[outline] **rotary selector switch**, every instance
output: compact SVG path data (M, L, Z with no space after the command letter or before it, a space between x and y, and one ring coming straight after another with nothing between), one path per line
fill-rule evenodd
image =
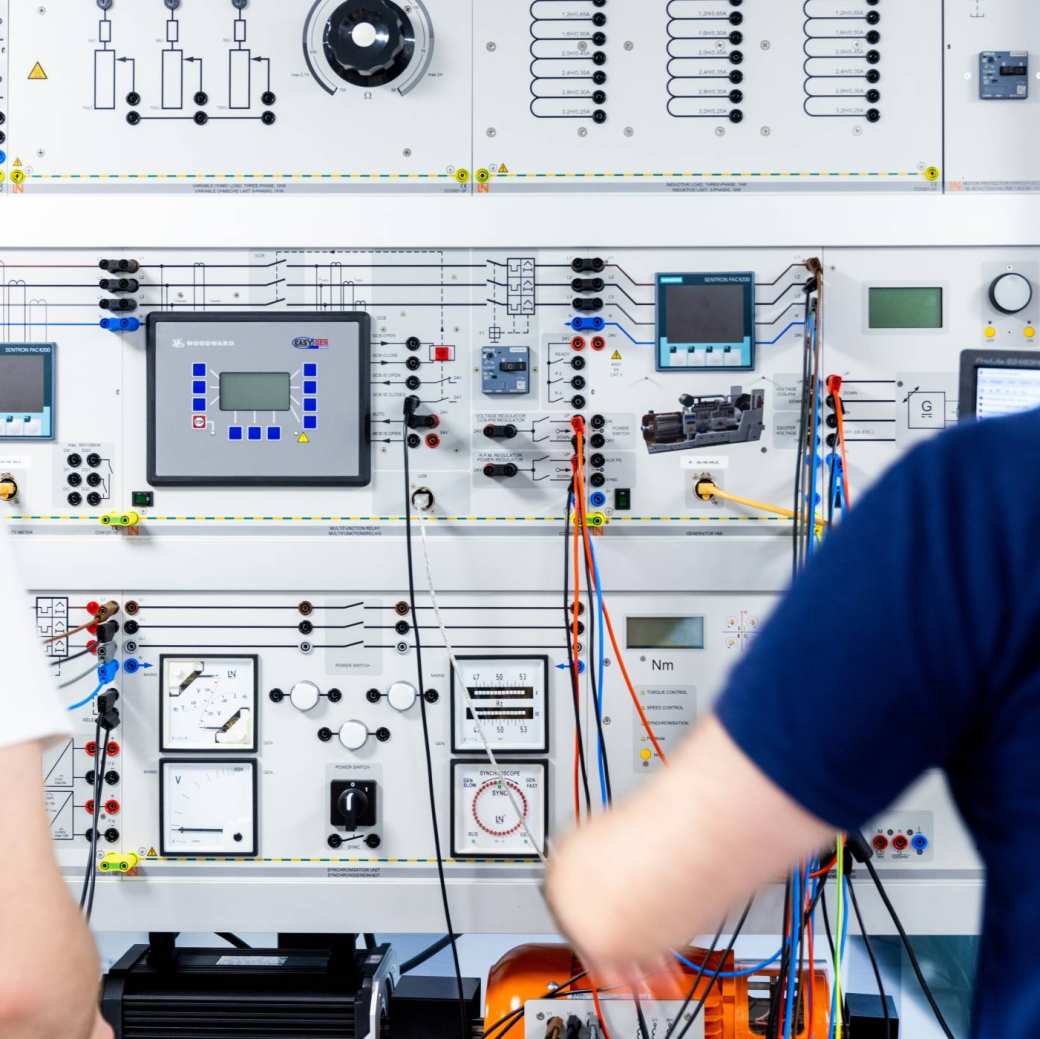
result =
M338 798L337 806L343 821L344 828L350 832L356 832L359 826L359 820L367 815L370 805L368 795L363 789L355 788L344 791Z
M344 748L351 751L357 751L363 748L369 737L367 726L361 721L354 719L343 723L339 730L338 737Z
M316 707L320 699L320 689L315 683L308 681L302 681L295 684L290 691L290 701L295 708L303 712L310 711Z
M388 0L317 0L308 16L304 33L305 58L316 80L331 94L351 87L369 90L385 87L404 95L414 88L427 72L433 53L433 29L427 12L420 0L411 0L404 5Z
M1015 272L1008 272L997 277L991 284L989 290L989 299L993 306L1003 314L1013 315L1020 313L1029 306L1033 298L1033 285L1025 275Z
M404 681L392 684L387 693L387 701L392 708L403 713L413 707L417 700L419 694L415 686Z

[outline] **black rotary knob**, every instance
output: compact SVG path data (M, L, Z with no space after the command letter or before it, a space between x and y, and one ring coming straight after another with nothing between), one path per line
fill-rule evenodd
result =
M413 24L401 8L389 0L346 0L333 11L325 26L323 41L325 55L332 69L344 80L360 87L376 87L392 82L404 73L412 59L415 49L415 32Z
M346 790L340 795L337 806L345 828L349 832L356 832L360 824L360 820L364 817L368 810L370 801L365 791L359 788L351 788Z

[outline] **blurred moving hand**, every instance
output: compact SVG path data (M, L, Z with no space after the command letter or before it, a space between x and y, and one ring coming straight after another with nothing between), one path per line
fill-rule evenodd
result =
M694 935L715 932L723 916L768 881L779 879L788 867L833 839L834 830L808 813L776 786L733 742L713 715L705 720L661 771L620 806L570 835L549 864L546 895L562 933L572 942L599 985L630 984L672 960L671 950L683 948Z

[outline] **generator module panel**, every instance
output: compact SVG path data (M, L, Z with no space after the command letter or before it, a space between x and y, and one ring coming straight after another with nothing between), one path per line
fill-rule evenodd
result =
M370 318L363 312L319 314L155 313L148 320L148 478L151 485L364 486L370 482L369 427Z

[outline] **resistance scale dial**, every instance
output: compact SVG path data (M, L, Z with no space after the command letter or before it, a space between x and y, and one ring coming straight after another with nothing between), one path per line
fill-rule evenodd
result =
M248 752L257 750L258 656L223 656L207 657L162 655L160 661L161 748L166 751L226 752L230 750Z
M328 93L354 89L372 91L385 88L404 96L415 88L427 72L433 55L433 29L428 13L420 0L401 4L388 0L317 0L307 19L304 35L305 56L313 76Z

